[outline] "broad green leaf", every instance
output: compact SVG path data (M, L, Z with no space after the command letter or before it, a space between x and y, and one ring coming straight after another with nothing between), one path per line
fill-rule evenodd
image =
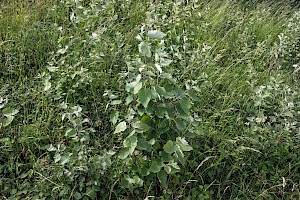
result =
M1 121L0 125L5 126L3 127L10 125L12 122L14 118L14 116L9 116L7 117Z
M188 114L184 111L179 102L178 101L175 105L176 111L182 116L187 116Z
M147 141L144 137L140 137L139 136L138 141L137 147L142 150L147 150L151 148L149 147L151 147Z
M144 176L148 176L150 174L149 167L143 167L141 170L141 175Z
M138 122L135 126L134 128L138 129L135 131L140 132L146 132L150 130L152 128L150 126L145 123L141 122Z
M163 66L169 66L172 62L172 60L164 58L160 58L160 65Z
M54 156L54 161L56 164L59 160L60 162L61 157L62 156L58 153L57 152Z
M133 100L133 96L132 95L128 95L130 96L127 96L125 101L125 105L129 105Z
M44 91L46 91L50 89L51 87L51 82L49 82L48 80L44 82L45 88L44 86Z
M135 175L133 178L133 182L132 183L141 187L143 184L143 180L139 177Z
M51 152L51 151L55 151L56 149L51 143L48 147L47 145L47 150Z
M79 192L75 192L74 197L73 195L74 199L83 199L83 197L81 193Z
M139 82L139 84L138 82L134 88L133 94L138 94L138 93L142 87L143 86L142 82Z
M163 146L163 148L165 152L170 154L174 153L176 149L174 145L174 142L170 140Z
M127 126L126 127L126 122L122 121L124 122L120 122L117 126L114 132L114 134L122 132L126 130Z
M147 142L151 145L153 145L157 142L156 141L153 137L152 139Z
M117 111L113 111L110 116L110 122L114 125L117 123L119 115L119 112Z
M194 149L188 144L188 142L184 139L186 138L178 137L176 139L176 145L177 143L182 151L190 151Z
M170 118L174 118L175 116L175 110L173 104L169 103L166 104L166 109L167 113Z
M59 67L48 67L46 68L50 71L48 72L54 72L59 70Z
M172 169L169 165L165 165L164 167L164 171L165 170L167 174L171 174L172 170Z
M135 106L137 107L137 111L138 115L141 116L145 114L145 109L141 107L138 107L141 103L142 102L138 101ZM133 115L132 114L132 116L133 116Z
M133 188L132 183L131 183L127 180L129 177L125 178L122 178L120 184L121 186L125 188L130 188L128 189L133 190Z
M162 39L165 35L166 37L166 34L158 30L150 30L149 32L148 30L147 36L151 38L158 39Z
M80 114L82 110L83 109L79 106L74 106L72 107L71 108L71 113L76 115L78 117Z
M138 96L139 100L144 107L145 108L147 108L149 103L151 99L151 92L150 90L146 88L143 88L139 91Z
M92 187L88 187L85 194L87 196L91 199L93 200L96 199L97 195L96 190Z
M157 75L151 71L144 71L145 74L149 76L155 77Z
M151 48L147 43L143 42L142 42L138 45L139 51L142 55L147 57L150 58L151 56Z
M140 75L139 73L136 77L135 83L137 83L135 84L139 83L142 77L141 73Z
M68 108L68 105L64 102L63 102L60 104L61 108L66 109Z
M174 174L180 171L180 167L178 166L177 162L171 162L167 164L167 166L166 164L164 168L168 175L169 174Z
M135 85L134 83L135 83L134 81L133 83L129 83L125 85L125 89L127 92L131 92Z
M119 153L118 156L119 159L126 159L130 153L130 152L129 148L122 148Z
M148 123L149 122L151 118L147 115L146 115L142 117L141 122L146 123Z
M150 171L154 173L158 173L161 169L163 166L163 162L155 160L151 163L150 170Z
M76 133L74 129L72 128L68 128L66 131L65 135L69 137L73 137L76 136Z
M109 91L108 96L110 99L114 99L118 98L118 96L110 92Z
M158 94L163 97L163 96L167 95L167 93L164 87L156 86L155 85L155 89Z
M180 170L180 168L177 163L178 162L170 162L169 165L176 169Z
M179 102L181 107L185 114L188 114L189 112L190 106L191 108L191 103L189 99L187 97L183 97Z
M120 100L113 100L111 103L111 105L118 105L122 103L122 101Z
M183 96L184 92L181 88L177 87L174 89L174 92L176 96L176 97L181 98Z
M129 148L129 154L131 155L135 149L137 145L137 137L134 135L130 135L132 136L128 136L125 140L124 139L123 146Z
M70 158L66 156L62 156L60 159L60 164L63 165L67 163L70 159Z
M137 35L136 38L137 40L142 41L143 41L142 37L139 35Z
M152 99L156 99L159 98L160 100L160 97L156 90L154 89L156 88L151 88L150 91L151 91Z
M176 151L175 150L175 154L174 154L182 165L185 165L185 161L183 151L178 147Z
M77 127L82 125L82 119L81 118L77 118L73 120L70 121L74 124L72 125Z
M23 179L27 177L28 174L27 173L23 173L18 177L22 179Z
M165 116L167 112L166 107L164 103L159 104L161 105L155 106L154 110L155 108L155 113L158 118L165 118Z
M126 84L125 88L127 92L131 92L132 90L133 89L134 89L137 84L140 83L141 78L141 74L139 74L136 76L136 80L133 82Z
M68 46L64 47L66 48L62 48L57 51L57 54L65 54L68 48Z
M135 175L134 177L133 175L133 178L127 176L125 179L121 180L121 184L123 187L128 188L131 190L133 190L134 186L133 188L133 185L140 187L143 185L143 181L142 179Z
M172 77L173 76L169 73L165 73L165 72L161 74L161 78L163 79L167 79L174 84L175 82L176 84L176 79Z
M134 184L135 183L135 179L130 177L126 178L126 180L130 183Z
M172 155L167 153L164 151L161 152L161 157L164 162L169 162L173 159Z
M7 117L13 116L17 114L19 111L16 109L9 108L5 108L2 110L2 114Z
M181 119L175 119L176 127L179 131L180 131L184 130L186 126L185 122Z
M159 64L155 64L155 66L160 73L162 73L162 69L160 65Z
M57 150L60 151L60 152L65 150L66 148L67 147L63 144L58 144L57 146Z
M164 170L160 170L158 174L157 175L158 178L163 187L166 188L167 186L167 175L165 171Z
M197 96L193 90L188 90L187 94L188 94L189 97L193 100L197 102L200 102L200 100L198 96Z

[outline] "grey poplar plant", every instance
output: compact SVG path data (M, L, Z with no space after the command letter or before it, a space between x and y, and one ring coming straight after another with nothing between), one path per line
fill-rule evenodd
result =
M163 189L167 187L168 177L179 172L186 162L186 153L193 150L185 138L195 134L194 128L199 122L190 111L194 101L200 101L191 87L181 88L172 75L170 68L173 63L165 49L165 45L164 38L166 34L158 30L150 30L144 31L136 37L140 43L138 46L139 54L133 58L128 57L127 62L128 70L120 75L121 84L124 86L118 91L114 91L107 90L104 95L110 99L108 107L112 109L110 121L115 129L113 134L125 139L120 142L121 147L116 156L128 167L128 171L121 180L121 185L132 190L143 185L145 180L150 182L158 179Z

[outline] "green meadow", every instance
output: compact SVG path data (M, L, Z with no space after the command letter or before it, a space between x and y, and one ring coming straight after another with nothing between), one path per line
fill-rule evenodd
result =
M185 200L242 199L265 200L300 199L300 3L295 0L12 0L1 0L0 5L0 199L14 200L19 199L47 200L54 199L78 200L99 199Z

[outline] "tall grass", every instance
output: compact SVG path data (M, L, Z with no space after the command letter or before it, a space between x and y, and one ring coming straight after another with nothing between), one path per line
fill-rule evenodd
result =
M300 199L299 186L299 119L299 10L296 1L150 1L119 0L107 1L75 1L71 0L57 1L1 1L0 6L0 146L0 194L3 199L198 199ZM142 98L133 96L136 105L121 103L115 100L124 100L128 96L124 85L135 80L138 73L142 73L149 68L149 79L143 79L143 86L151 88L158 86L172 91L159 98L153 94L150 104L155 109L164 109L163 103L175 108L175 117L165 114L161 118L158 111L148 111ZM157 156L166 157L165 143L174 140L178 136L185 138L188 143L181 159L171 153L164 165L165 169L178 161L178 169L172 165L174 172L166 175L162 167L158 174L153 163L158 163ZM137 149L142 144L133 144L131 135L125 131L116 131L123 120L134 126L132 119L140 116L140 122L147 123L145 134L148 149ZM161 69L166 75L151 68L153 61L144 56L137 35L141 36L143 41L157 47L150 49L173 61ZM167 35L158 39L148 40L146 35L148 30L159 30ZM138 147L124 159L120 159L120 150L126 148L129 143ZM147 166L150 172L142 176L141 167ZM189 101L182 97L188 92ZM188 107L188 111L177 114ZM182 105L185 101L189 106Z

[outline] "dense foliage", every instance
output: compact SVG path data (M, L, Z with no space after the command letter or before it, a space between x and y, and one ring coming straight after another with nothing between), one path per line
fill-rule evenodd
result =
M0 193L1 199L300 199L300 125L300 93L299 89L300 55L300 11L297 1L233 1L209 0L177 1L117 0L75 0L39 1L20 0L0 2Z

